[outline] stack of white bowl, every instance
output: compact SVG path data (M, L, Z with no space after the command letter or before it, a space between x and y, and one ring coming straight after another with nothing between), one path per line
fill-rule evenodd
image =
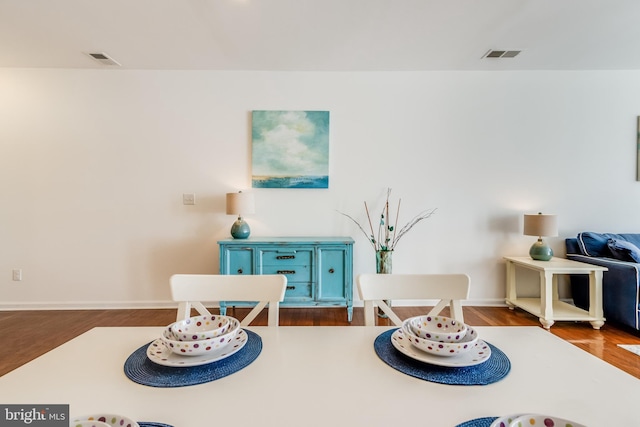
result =
M566 426L577 427L586 427L582 424L581 424L554 416L538 414L514 414L516 415L511 415L500 417L493 422L490 427L546 427L551 426L562 427Z
M427 353L439 356L448 357L463 354L471 350L476 344L478 340L478 335L474 328L464 323L448 317L440 316L430 316L429 315L412 317L404 321L402 327L402 332L413 346Z
M139 427L139 424L133 420L125 416L113 414L94 414L85 416L75 417L70 420L70 427Z
M240 328L240 321L232 317L219 315L204 315L192 317L172 323L166 327L161 338L164 343L173 353L184 356L198 356L221 348L229 344L237 334Z

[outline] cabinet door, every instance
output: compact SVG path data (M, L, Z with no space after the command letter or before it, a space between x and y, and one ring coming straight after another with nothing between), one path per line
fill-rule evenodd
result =
M320 301L343 301L346 299L345 278L346 252L345 248L319 248L319 271L317 299Z
M223 261L223 265L221 265L221 274L242 275L240 274L249 275L254 274L253 262L254 248L244 247L242 248L225 248L225 254Z

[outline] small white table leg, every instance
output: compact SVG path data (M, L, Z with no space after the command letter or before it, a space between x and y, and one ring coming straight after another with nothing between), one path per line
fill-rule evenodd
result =
M540 300L541 306L541 313L542 315L540 321L546 329L549 329L554 322L553 317L553 273L544 271L540 272L541 292Z
M590 296L589 311L590 316L600 320L595 320L590 322L593 328L597 330L601 328L604 324L603 306L602 297L602 283L603 271L591 271L589 275L589 292Z
M555 323L554 320L551 320L545 319L541 317L542 318L539 318L540 323L542 324L545 329L549 330L551 326Z
M511 310L514 310L514 305L509 302L517 299L516 284L516 269L515 265L512 261L508 260L506 262L506 279L507 287L506 291L507 295L506 296L508 308Z

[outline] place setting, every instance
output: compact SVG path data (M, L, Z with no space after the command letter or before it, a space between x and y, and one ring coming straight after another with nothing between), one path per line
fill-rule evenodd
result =
M432 382L454 385L486 385L499 381L509 373L511 366L510 360L500 349L481 339L474 327L445 316L426 316L414 316L405 320L400 328L387 331L379 335L374 342L374 348L378 356L387 364L397 370L411 376Z
M505 416L495 417L486 417L470 420L455 427L586 427L585 425L562 418L550 415L538 414L510 414Z
M70 427L174 427L167 424L155 422L147 422L145 421L137 422L126 416L115 414L93 414L89 415L72 417L69 424Z
M124 371L128 378L139 384L156 387L177 387L201 384L225 377L242 369L254 361L262 351L262 340L256 333L241 328L239 320L230 316L216 315L193 316L173 323L165 327L160 337L138 349L129 356L124 365Z

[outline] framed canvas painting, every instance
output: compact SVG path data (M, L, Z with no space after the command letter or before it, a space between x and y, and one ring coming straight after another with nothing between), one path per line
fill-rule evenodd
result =
M330 117L328 111L252 111L252 188L328 188L329 180L329 127Z

